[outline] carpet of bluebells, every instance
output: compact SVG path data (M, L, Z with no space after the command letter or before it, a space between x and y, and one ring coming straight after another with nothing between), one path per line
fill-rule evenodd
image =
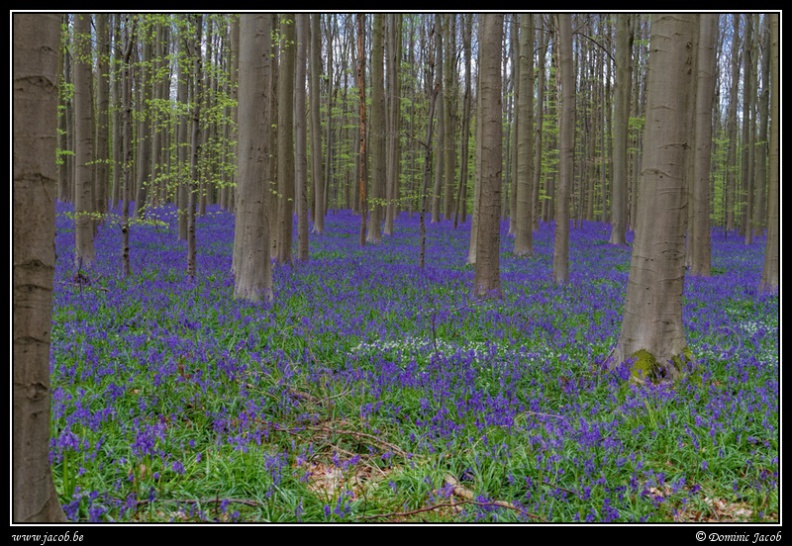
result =
M612 369L606 364L620 330L631 248L608 245L609 226L592 222L570 232L570 283L557 287L552 280L553 225L542 224L534 236L534 257L515 258L503 223L501 266L504 299L479 302L470 297L474 271L466 264L470 223L455 229L447 223L428 225L427 266L419 270L418 216L400 215L395 234L376 245L358 246L359 216L344 211L328 214L325 235L310 237L310 262L274 267L274 301L268 305L234 301L231 268L234 216L213 206L198 221L198 274L194 280L186 278L186 243L176 238L176 210L162 207L131 227L131 277L122 275L120 227L113 215L97 229L95 265L79 272L74 263L74 220L68 205L58 204L57 259L53 315L51 460L61 501L72 521L129 522L313 521L318 522L579 522L779 521L779 297L758 292L765 239L746 247L737 235L713 230L713 277L685 280L684 325L695 366L673 385L630 384L628 364Z

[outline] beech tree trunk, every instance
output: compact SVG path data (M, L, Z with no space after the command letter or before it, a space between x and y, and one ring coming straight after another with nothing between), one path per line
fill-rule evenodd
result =
M305 261L309 259L308 199L307 176L306 82L306 71L309 34L309 14L296 14L297 59L295 89L295 181L298 230L298 261Z
M569 226L569 195L573 180L574 131L575 103L575 86L572 53L571 14L558 14L559 33L558 31L559 56L561 112L559 123L559 158L558 181L555 198L555 217L556 221L554 243L553 272L555 284L565 284L568 280Z
M270 122L269 103L271 63L269 53L272 25L270 14L241 14L240 25L239 119L238 168L236 199L236 222L234 252L235 276L234 297L251 301L269 301L273 298L269 235L270 194L268 182L270 142L268 138Z
M502 85L501 69L503 28L503 15L495 13L480 14L479 27L479 42L481 50L480 80L481 104L481 139L478 144L481 150L480 195L478 228L473 296L479 298L502 298L499 266L500 248L500 225L502 170Z
M50 425L50 354L53 284L55 264L55 201L57 193L56 142L58 94L58 58L60 46L60 14L13 14L13 274L13 424L12 439L13 455L12 520L17 523L62 522L66 520L55 489L49 459Z
M514 221L516 228L515 232L514 255L527 256L533 254L532 219L533 208L532 203L533 164L534 160L533 149L533 29L532 14L521 14L519 45L519 92L517 106L517 163L512 169L516 168L516 184L514 188L516 195L516 208Z
M278 263L292 263L295 183L294 176L294 104L295 36L294 14L280 14L280 35L281 39L278 90L278 129L277 150L278 172L278 189L279 193L278 212L279 226Z
M95 258L94 239L94 217L95 205L93 181L93 135L92 90L93 78L91 52L91 15L84 13L75 14L74 31L75 49L74 76L75 148L75 252L75 264L78 269L91 267Z
M614 105L613 150L613 179L611 187L611 232L609 243L616 245L626 245L627 201L628 124L629 122L632 60L631 55L632 39L630 14L619 13L617 17L616 44L616 75Z
M764 266L760 286L763 291L779 291L779 256L780 252L779 225L779 200L780 166L779 145L780 117L780 104L779 25L779 14L770 14L771 55L770 59L771 101L769 153L768 229Z
M652 23L647 78L647 104L641 186L625 308L620 336L615 351L615 363L636 358L631 371L635 381L672 379L679 375L688 359L688 352L682 321L682 299L685 270L685 227L687 211L685 173L690 121L692 76L690 69L694 52L690 49L696 23L696 14L655 14Z
M367 242L378 243L382 240L381 227L383 204L385 196L385 124L384 65L383 61L384 49L383 24L383 17L381 13L374 13L373 20L371 64L371 130L370 134L372 167L371 172L371 183L372 195L370 220L368 224Z

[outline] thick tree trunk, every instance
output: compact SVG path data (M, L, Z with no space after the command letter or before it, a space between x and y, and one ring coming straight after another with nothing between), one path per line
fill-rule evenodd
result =
M631 373L636 381L669 379L678 376L689 356L682 321L682 298L685 270L685 225L687 213L685 171L689 126L692 51L688 44L692 42L696 20L695 14L653 14L647 77L647 101L642 182L623 321L620 335L615 351L615 363L635 358Z
M500 255L500 229L502 166L502 89L501 67L503 30L503 14L488 13L480 15L479 28L479 39L482 61L480 68L482 137L478 145L481 149L480 196L476 259L473 295L477 298L502 298L499 261Z
M53 280L55 265L55 199L57 194L56 139L58 96L58 55L60 43L60 16L56 14L17 14L12 15L13 23L13 253L13 348L12 519L15 523L61 522L66 520L55 489L49 459L50 425L50 354Z
M234 270L235 276L234 297L251 301L269 301L273 298L269 237L269 187L267 181L269 170L269 148L271 144L268 138L270 122L269 109L261 106L269 104L271 62L269 55L269 44L272 28L272 20L269 14L241 14L240 19L240 46L239 101L238 187L236 193L236 217Z

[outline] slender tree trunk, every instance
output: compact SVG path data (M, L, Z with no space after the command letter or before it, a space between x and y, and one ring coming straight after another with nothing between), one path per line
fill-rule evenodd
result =
M690 275L708 277L711 273L710 197L710 188L709 183L712 141L712 109L715 96L716 62L716 53L715 49L719 14L700 14L700 22L698 56L698 66L695 115L695 146L692 200L693 215L692 238L693 248Z
M632 60L631 51L633 37L631 33L631 19L632 15L619 13L617 17L616 43L616 77L614 102L613 155L613 180L611 186L611 231L609 243L615 245L626 245L627 196L628 128L630 107L631 73Z
M751 161L751 142L754 131L753 99L755 74L752 55L753 39L753 33L752 14L745 13L745 35L743 57L744 66L743 71L742 144L741 176L744 201L741 205L740 228L746 245L752 244L752 231L750 227L750 213L753 202L753 187Z
M436 81L440 84L439 111L437 114L438 120L438 129L435 144L440 153L436 154L435 162L434 183L432 195L431 216L431 223L437 223L441 221L441 211L442 183L444 171L444 164L443 160L442 147L445 140L445 111L444 91L442 87L443 61L443 14L434 14L435 23L436 59L435 63L437 71L435 75Z
M767 181L768 116L769 102L770 43L769 17L765 15L762 22L761 33L762 50L761 67L762 78L761 83L761 91L759 95L758 116L758 132L755 150L756 157L754 162L756 187L756 198L754 203L752 227L754 235L760 235L763 231L763 223L765 219L765 211L766 201L765 196Z
M458 217L462 223L466 223L467 209L467 198L469 150L471 104L471 45L473 16L469 14L462 14L464 26L462 33L463 46L465 58L465 87L463 99L463 110L461 127L459 196L456 208L455 219L455 228Z
M480 67L482 136L478 145L481 149L480 198L475 272L473 293L476 298L502 298L499 267L500 247L500 220L502 164L502 85L500 68L502 53L501 47L503 36L503 14L486 13L480 15L479 28L479 41L483 63Z
M312 14L311 19L311 25L310 78L310 93L309 97L310 105L311 160L311 174L313 185L313 233L322 234L324 230L324 215L325 205L323 201L324 192L323 187L321 152L320 98L319 77L321 70L321 53L320 14Z
M91 49L91 14L75 14L74 37L75 62L74 67L74 100L75 122L75 184L76 190L75 211L76 215L75 224L75 265L79 269L92 267L95 258L94 239L94 223L93 214L95 210L93 179L93 161L94 157L93 144L92 89L93 84Z
M135 206L135 217L140 218L145 218L149 187L151 183L150 176L150 156L151 148L149 139L151 134L151 119L148 105L151 100L151 69L152 49L151 40L141 27L141 39L143 43L143 56L141 68L139 72L140 84L139 96L141 101L137 106L139 119L137 127L138 129L136 137L137 145L137 176Z
M309 260L309 248L307 172L306 94L306 70L309 33L309 14L296 14L297 58L295 90L295 180L297 204L298 232L298 261L305 261Z
M633 357L632 375L636 381L669 379L678 376L689 357L682 323L682 298L684 279L686 203L685 170L690 121L692 76L690 70L693 52L689 46L693 39L696 18L694 14L653 14L647 77L647 103L642 183L625 308L621 332L615 351L615 362L622 362Z
M736 195L737 165L737 110L739 87L739 74L740 68L739 41L740 14L733 14L732 44L731 55L731 79L728 119L729 144L727 160L728 178L725 203L726 211L726 224L725 228L727 234L734 230L734 222Z
M553 261L553 273L556 284L566 284L568 280L569 226L569 193L573 180L575 96L574 70L572 56L571 14L558 14L559 33L558 38L559 42L560 90L561 113L559 123L559 169L558 186L556 190L555 237Z
M188 151L190 144L190 136L188 132L188 113L180 108L178 113L177 144L177 199L178 221L178 238L184 241L188 240L188 223L189 179L189 168ZM187 15L183 13L180 31L179 48L180 52L179 61L176 66L177 82L177 100L179 104L184 106L188 105L189 71L186 64L189 59L189 53L185 47L188 42Z
M269 148L272 144L268 139L270 122L269 104L271 60L269 54L273 18L268 14L240 14L239 58L239 103L238 186L236 194L236 221L238 225L235 230L235 276L234 297L251 301L269 301L273 298L269 237L269 204L270 194L267 180L270 159Z
M203 19L201 14L194 15L195 37L192 52L194 61L193 85L195 90L193 94L192 145L191 171L188 200L188 237L187 274L191 279L195 279L197 266L196 229L196 202L198 198L199 179L198 164L200 153L200 125L201 105L203 98L202 60L201 49Z
M55 488L49 460L50 432L50 355L53 283L55 266L55 198L57 194L56 139L58 96L58 61L60 34L60 16L56 14L17 14L13 14L13 237L13 343L13 419L12 520L17 523L66 522Z
M381 242L381 225L383 206L385 195L385 123L384 68L383 60L384 50L383 27L383 17L381 13L375 13L373 17L371 76L372 95L371 112L371 139L372 177L371 184L372 194L371 215L368 227L367 242L376 243Z
M134 16L126 16L125 25L125 36L123 50L123 75L122 79L123 95L122 102L124 111L123 128L123 178L122 201L122 268L125 277L129 277L131 273L129 235L131 193L133 177L133 128L132 77L131 57L136 41L135 33L137 20Z
M97 86L97 96L96 161L96 211L101 215L105 215L108 210L108 197L109 175L110 151L108 139L109 123L110 84L108 66L110 58L110 41L108 21L109 14L99 12L96 16L96 30L98 51L97 58L97 66L99 71Z
M780 255L779 222L779 197L780 175L779 137L780 125L780 82L779 45L779 14L769 14L770 20L770 81L771 88L770 93L771 103L770 122L769 161L768 228L764 266L759 288L765 291L777 292L779 288Z
M519 59L519 89L517 107L517 146L518 150L516 168L516 214L512 221L516 223L514 254L520 256L529 256L533 254L532 226L533 222L532 190L534 153L533 152L533 48L534 30L532 14L520 14Z
M456 62L456 14L448 14L444 14L446 19L445 30L446 37L445 41L444 80L443 86L445 102L444 109L445 138L443 145L444 175L445 179L444 188L444 219L449 220L453 217L454 209L454 186L456 170L454 141L456 134L456 94L455 90L457 69Z
M356 17L357 25L357 45L358 49L357 70L357 81L359 96L360 133L359 138L359 163L358 172L361 224L359 236L360 247L365 246L366 241L365 237L368 212L367 185L368 174L367 169L366 140L366 109L365 86L365 52L364 45L365 23L365 14L358 13Z
M422 184L421 199L419 222L420 243L419 258L419 266L422 270L425 266L426 244L426 225L425 218L427 210L428 190L429 181L431 177L432 153L432 135L436 104L440 89L438 81L434 86L428 87L429 103L429 110L427 126L426 140L424 144L425 152L425 157ZM429 52L428 59L428 75L430 83L434 75L435 67L434 59L432 53L436 31L434 27L430 32L428 40L428 48Z
M393 235L397 209L397 202L399 195L398 185L400 169L400 140L401 118L401 83L400 78L402 14L390 14L389 19L388 35L386 53L388 60L388 94L389 98L388 121L388 134L387 151L388 155L386 181L386 218L384 231L386 235Z
M278 247L278 262L292 264L292 258L295 186L294 157L294 110L295 34L294 13L280 15L281 59L279 66L278 99L278 137L277 144L279 203L278 211L280 231Z

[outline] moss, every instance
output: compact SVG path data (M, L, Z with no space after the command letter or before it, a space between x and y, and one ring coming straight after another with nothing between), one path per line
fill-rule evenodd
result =
M631 370L631 381L637 383L642 384L648 381L656 383L671 380L675 380L685 373L693 359L693 354L687 346L682 349L680 354L672 357L666 362L659 362L653 354L644 349L640 349L631 355L635 360L632 365Z
M635 352L632 356L635 360L631 368L631 380L639 383L643 383L655 376L658 366L656 359L651 353L644 349Z

